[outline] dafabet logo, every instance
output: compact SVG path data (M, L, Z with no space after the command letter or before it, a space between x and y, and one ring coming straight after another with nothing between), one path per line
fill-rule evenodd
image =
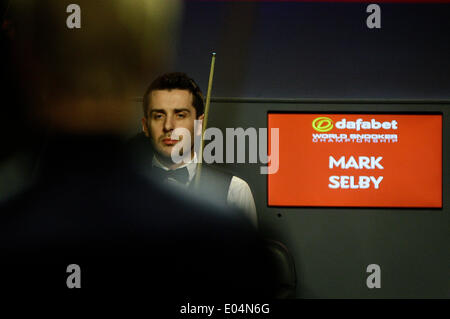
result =
M360 131L361 129L366 130L372 129L373 130L377 130L381 129L388 130L398 130L398 123L396 120L381 122L372 119L369 121L364 121L360 118L355 121L350 121L345 118L338 121L334 124L332 119L328 117L316 117L312 122L312 127L317 131L322 133L330 131L334 126L336 129L343 130L343 129Z
M314 119L312 123L312 126L316 131L321 132L326 132L330 131L333 127L333 121L328 117L319 117L315 119Z

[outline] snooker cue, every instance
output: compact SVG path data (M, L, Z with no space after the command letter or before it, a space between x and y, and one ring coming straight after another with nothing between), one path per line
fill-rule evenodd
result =
M197 171L195 176L194 185L197 190L199 187L201 172L203 159L204 137L204 133L206 129L207 125L208 117L210 106L210 101L211 95L214 70L216 53L213 51L211 61L210 71L206 101L205 105L204 118L202 122L201 143L199 151L199 154L197 166Z

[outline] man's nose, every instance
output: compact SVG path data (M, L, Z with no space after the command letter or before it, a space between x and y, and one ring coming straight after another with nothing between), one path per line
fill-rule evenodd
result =
M168 115L165 120L164 125L164 131L167 132L171 131L175 128L174 125L174 117L172 115Z

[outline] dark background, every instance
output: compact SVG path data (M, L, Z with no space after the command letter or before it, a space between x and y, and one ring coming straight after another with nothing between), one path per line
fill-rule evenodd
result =
M185 1L178 32L170 41L173 45L170 68L164 71L182 71L194 78L206 94L211 54L217 52L209 127L217 127L225 131L226 127L260 128L267 127L267 112L272 111L345 112L422 112L443 113L443 209L277 208L267 206L267 176L259 174L262 164L227 164L223 166L246 180L252 189L258 211L259 227L264 235L283 242L293 255L297 273L297 298L450 298L450 209L449 146L450 123L450 4L422 3L381 3L381 29L368 29L366 25L368 3L247 1ZM366 266L377 263L381 268L381 289L368 289L366 285ZM136 128L131 135L140 130L141 106L137 97L133 103L136 111ZM20 139L17 132L13 141Z
M366 3L240 2L224 2L186 1L172 70L184 71L195 79L206 94L211 52L217 52L209 127L256 127L267 127L267 112L280 110L303 111L443 112L443 149L443 209L435 210L419 209L267 208L266 176L258 174L261 164L229 164L225 166L245 179L253 190L259 217L260 228L267 236L283 241L294 256L298 281L297 298L450 298L450 247L448 150L450 90L450 5L425 3L381 3L381 29L368 29L366 25ZM381 289L367 289L366 284L366 266L373 263L381 266ZM318 103L322 99L329 99L337 103ZM231 96L244 99L226 102ZM273 100L249 100L245 98L261 98ZM416 103L401 103L401 100L411 100ZM382 103L387 98L391 103Z
M186 1L174 69L183 70L197 80L205 92L207 87L211 51L217 52L213 96L228 97L301 98L371 98L444 99L450 97L450 4L401 4L387 3L381 4L381 29L368 29L366 23L368 4L360 3L230 2L206 2Z

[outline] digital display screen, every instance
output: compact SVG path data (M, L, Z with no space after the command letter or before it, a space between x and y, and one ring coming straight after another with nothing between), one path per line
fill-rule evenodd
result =
M306 206L329 207L389 207L442 208L442 114L417 115L413 114L348 114L268 113L268 129L279 128L279 168L276 173L268 175L268 205L293 207ZM269 139L269 154L275 151L270 149L271 142Z

